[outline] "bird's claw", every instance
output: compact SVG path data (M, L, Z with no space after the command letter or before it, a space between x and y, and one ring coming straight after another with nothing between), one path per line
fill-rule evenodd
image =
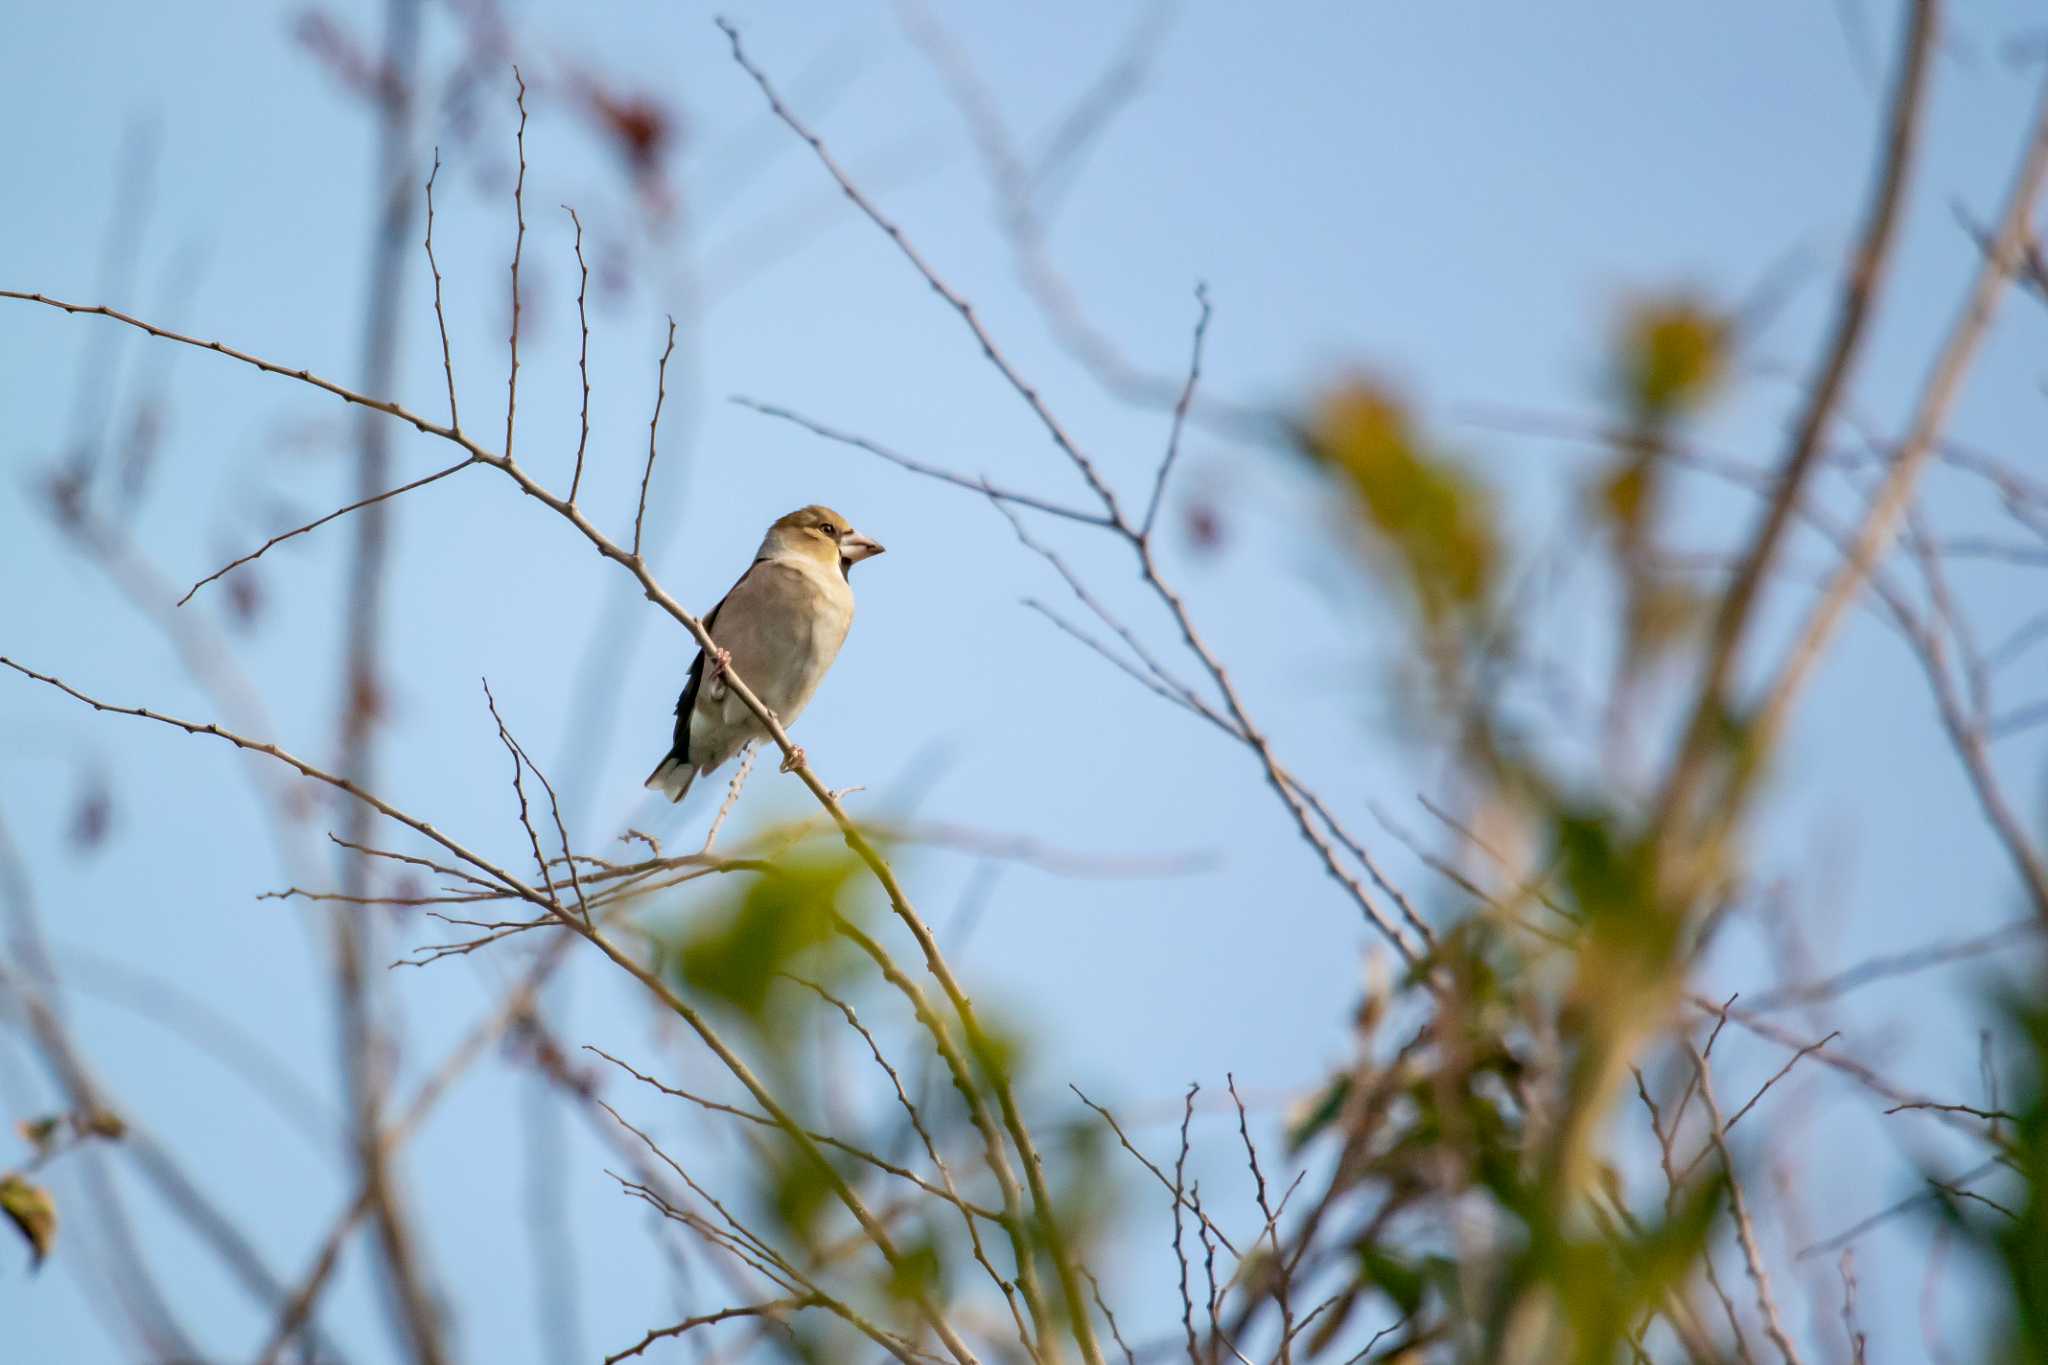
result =
M780 765L780 772L789 773L806 764L806 757L804 749L800 746L793 746Z
M724 676L729 670L732 656L729 650L715 645L709 653L709 668L711 676L715 679Z

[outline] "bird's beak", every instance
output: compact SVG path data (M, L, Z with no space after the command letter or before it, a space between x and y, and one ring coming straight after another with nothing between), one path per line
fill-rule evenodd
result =
M843 558L850 563L860 561L884 553L884 546L865 536L855 533L847 533L840 538L839 544Z

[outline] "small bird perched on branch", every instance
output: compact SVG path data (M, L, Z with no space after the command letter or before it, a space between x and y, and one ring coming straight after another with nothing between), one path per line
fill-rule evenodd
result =
M821 505L811 505L782 517L770 527L749 569L702 622L715 647L697 654L677 704L672 748L643 784L680 802L697 776L717 769L749 742L769 737L766 727L724 683L730 669L787 728L814 694L844 642L855 609L849 574L854 563L883 553L883 546L853 530L841 515ZM781 766L786 773L804 760L800 747Z

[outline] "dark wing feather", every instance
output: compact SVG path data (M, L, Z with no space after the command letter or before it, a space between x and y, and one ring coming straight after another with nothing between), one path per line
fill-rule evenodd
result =
M692 760L689 751L689 720L698 696L706 662L705 652L700 648L690 667L686 683L677 701L671 755L687 764ZM720 611L732 594L731 590L701 619L707 633L713 630ZM746 576L734 583L735 590Z

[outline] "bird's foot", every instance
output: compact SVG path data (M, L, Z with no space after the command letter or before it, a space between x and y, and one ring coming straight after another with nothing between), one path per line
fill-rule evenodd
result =
M710 676L715 679L725 676L729 670L732 656L729 650L715 645L709 655L709 668Z
M807 761L804 749L800 746L793 746L780 765L780 772L789 773L805 765Z

